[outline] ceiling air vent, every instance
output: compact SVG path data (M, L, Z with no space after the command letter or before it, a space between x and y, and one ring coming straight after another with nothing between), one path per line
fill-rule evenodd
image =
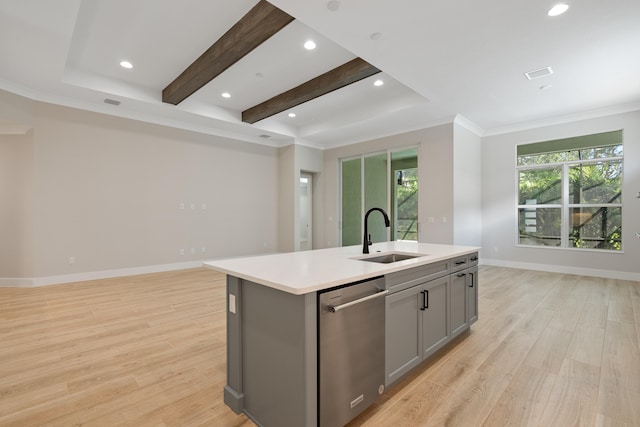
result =
M121 101L116 100L107 98L104 99L104 103L105 103L117 106L121 104Z
M545 67L545 68L543 68L523 73L528 80L532 80L548 76L554 73L551 67Z

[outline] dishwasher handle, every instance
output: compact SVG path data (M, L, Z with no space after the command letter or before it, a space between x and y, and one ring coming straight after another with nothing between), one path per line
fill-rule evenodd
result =
M335 305L329 305L328 308L329 312L333 313L361 303L387 295L389 291L384 289L383 291L346 303L334 306Z

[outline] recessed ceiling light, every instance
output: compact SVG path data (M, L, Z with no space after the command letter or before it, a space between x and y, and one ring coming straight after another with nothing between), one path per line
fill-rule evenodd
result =
M133 68L133 66L131 62L124 60L120 62L120 66L124 68L129 69Z
M379 40L382 36L382 34L378 32L377 32L370 34L370 39L374 41Z
M564 13L568 10L569 6L568 5L563 3L560 3L555 5L547 12L548 17L549 16L554 17L560 15Z
M336 0L332 0L327 3L327 9L331 11L336 11L338 10L340 6L340 2Z
M288 117L292 118L296 117L296 114L292 112L293 113L289 113L288 116Z
M258 72L254 75L258 78L264 78L264 74L259 72Z
M313 40L309 40L304 43L304 48L308 50L312 50L316 48L316 44Z
M379 79L374 82L374 86L381 86L385 83L381 80Z
M231 97L230 93L226 92L224 92L220 95L224 98L229 98Z

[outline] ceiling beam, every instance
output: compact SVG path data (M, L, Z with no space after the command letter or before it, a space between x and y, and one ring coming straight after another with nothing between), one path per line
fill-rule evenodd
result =
M262 0L239 21L166 87L162 91L162 101L177 105L213 79L295 19L294 18L266 1Z
M251 124L303 103L341 88L378 73L381 71L360 58L356 58L352 60L296 87L278 95L262 103L248 109L242 112L242 121Z

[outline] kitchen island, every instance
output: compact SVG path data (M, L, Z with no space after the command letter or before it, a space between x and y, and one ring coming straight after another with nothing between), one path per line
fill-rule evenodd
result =
M363 298L384 301L382 315L381 348L367 354L380 356L383 365L380 393L469 326L477 317L477 247L428 244L409 242L386 242L373 244L368 255L362 254L362 247L355 246L205 262L205 266L227 274L227 384L224 390L224 402L238 413L243 412L258 424L265 426L310 426L335 424L322 408L320 384L326 384L320 356L331 352L348 352L352 339L321 346L320 313L335 309L330 305L320 305L320 298L325 292L361 283L373 283L381 294ZM355 415L363 410L367 399L361 395L350 402ZM366 326L359 322L355 336L367 334ZM371 258L381 258L385 255L389 258L371 262ZM397 261L392 262L388 254L395 254ZM340 329L354 328L345 323Z

